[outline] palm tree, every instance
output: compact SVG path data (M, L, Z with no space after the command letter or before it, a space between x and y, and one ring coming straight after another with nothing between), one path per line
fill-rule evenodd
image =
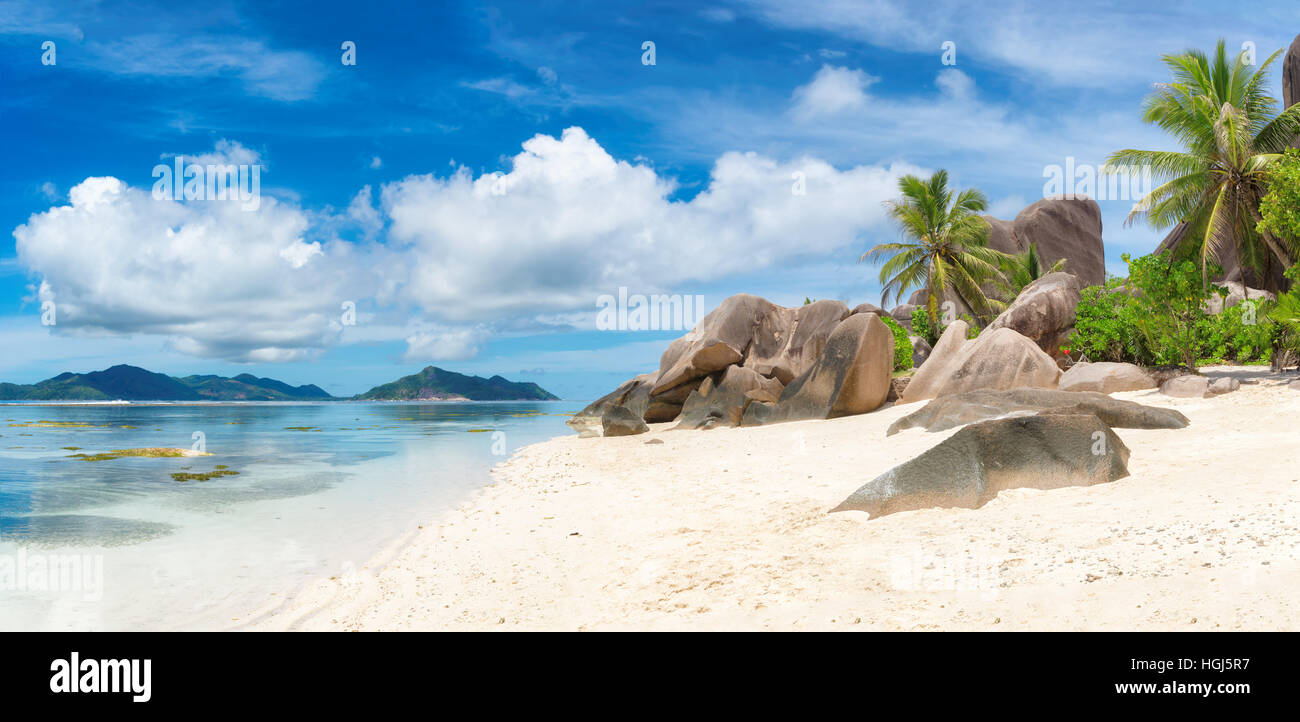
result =
M1232 247L1243 261L1262 273L1269 255L1286 269L1294 263L1297 249L1257 227L1265 173L1300 131L1300 104L1275 115L1276 100L1268 94L1266 71L1282 51L1277 51L1252 73L1244 52L1230 62L1221 38L1211 59L1198 50L1162 57L1172 74L1172 83L1162 84L1145 100L1143 119L1168 131L1186 148L1183 152L1122 150L1110 155L1106 170L1113 172L1124 168L1147 167L1162 183L1140 200L1126 219L1126 226L1141 217L1159 230L1186 221L1187 231L1178 243L1199 254L1204 276L1207 262L1219 259L1223 249Z
M988 298L981 288L982 283L1001 278L999 267L1006 262L1007 255L987 247L989 225L979 214L987 208L987 199L976 189L967 189L955 194L947 187L948 173L940 169L927 180L911 175L901 177L898 182L902 199L885 203L889 213L909 240L878 244L862 255L858 261L888 259L880 269L883 306L892 290L897 301L910 289L924 287L928 293L926 308L932 324L937 324L940 293L953 291L982 319L988 320L999 303Z
M1036 243L1031 243L1025 252L1010 255L1001 266L1003 278L1001 283L997 284L998 288L1008 300L1014 300L1026 286L1048 274L1063 271L1066 264L1066 258L1059 259L1049 267L1045 267L1036 247Z

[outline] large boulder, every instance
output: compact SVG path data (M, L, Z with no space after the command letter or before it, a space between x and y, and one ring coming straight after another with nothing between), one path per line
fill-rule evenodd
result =
M779 307L759 297L747 294L738 294L727 298L718 307L701 319L691 331L673 342L661 356L659 373L651 392L652 397L677 399L675 403L682 403L703 377L740 362L754 339L757 328L767 317L780 315ZM684 393L673 394L674 389L693 381L698 382Z
M1049 267L1062 257L1066 259L1065 271L1078 277L1082 286L1101 285L1105 279L1104 249L1102 241L1102 224L1099 206L1092 199L1048 198L1039 201L1023 209L1012 222L985 216L990 225L989 247L1005 253L1022 253L1032 244L1036 244L1041 260Z
M897 306L889 311L889 315L897 322L905 328L910 331L912 322L912 315L917 306L909 303L905 303Z
M751 403L743 415L743 425L757 425L802 419L824 419L869 412L883 405L890 391L893 365L894 342L893 333L876 314L860 314L851 316L840 323L828 338L824 351L811 367L785 387L776 403Z
M836 326L851 313L845 303L835 300L822 300L794 308L775 307L760 320L754 331L752 342L745 351L741 364L763 375L787 384L806 370L821 353L829 336Z
M881 308L869 303L863 303L854 307L851 313L853 314L866 313L870 313L883 314L888 313Z
M1074 328L1077 307L1081 299L1081 288L1079 279L1071 273L1058 272L1048 274L1032 282L1023 289L1015 300L986 328L986 332L1000 328L1010 328L1033 341L1050 356L1059 361L1066 358L1060 347L1067 345Z
M697 390L688 397L678 418L676 429L708 429L717 426L739 426L746 408L753 401L777 401L783 389L782 384L776 379L768 378L753 370L742 366L731 366L724 373L721 380L715 385L711 378L705 380Z
M900 399L907 403L978 389L1056 388L1061 372L1054 360L1028 338L1009 328L987 330L974 340L964 342L965 324L957 321L946 329L926 363L918 370Z
M958 320L949 325L940 336L928 355L924 366L918 366L908 386L917 385L917 390L913 391L914 396L910 399L906 393L900 394L900 402L904 403L922 399L922 395L939 386L943 379L943 373L940 368L945 368L956 359L967 340L968 325L963 321ZM930 395L923 398L932 398Z
M648 426L641 417L626 407L622 406L612 406L604 411L602 418L603 436L609 437L635 435L648 431Z
M1110 427L1149 429L1173 429L1186 427L1190 421L1176 410L1147 406L1130 401L1114 399L1102 393L1020 388L1008 390L984 390L970 391L934 399L917 411L894 422L887 430L887 436L912 428L921 428L930 432L942 431L968 424L995 418L1041 414L1063 414L1086 413L1095 415Z
M1059 380L1058 387L1061 391L1080 392L1084 391L1097 392L1105 394L1154 388L1158 386L1155 377L1143 368L1130 363L1098 362L1096 363L1077 363L1064 372Z
M933 507L979 508L1005 489L1027 487L1042 489L1090 485L1113 481L1127 476L1128 449L1107 425L1092 414L1062 414L989 420L966 427L914 459L892 469L857 489L831 512L854 510L867 512L872 518L896 512Z

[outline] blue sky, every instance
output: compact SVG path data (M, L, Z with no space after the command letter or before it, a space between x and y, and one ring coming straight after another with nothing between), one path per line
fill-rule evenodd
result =
M1098 165L1119 147L1172 148L1167 137L1140 122L1140 100L1165 74L1158 56L1227 39L1230 49L1253 43L1261 60L1300 33L1300 9L1292 2L1238 4L1081 2L1059 10L1028 2L841 1L410 3L30 3L0 0L1 125L7 168L0 180L0 380L30 383L55 374L130 363L171 374L252 372L350 395L432 364L457 371L535 381L565 398L592 398L631 375L651 370L676 331L609 332L596 329L597 297L618 292L701 295L708 308L742 290L793 305L808 297L879 303L875 268L855 262L866 247L897 235L882 213L899 174L947 168L957 185L984 190L996 216L1008 218L1043 195L1044 167L1067 162ZM154 167L176 157L260 167L261 205L250 212L228 202L152 198ZM1108 268L1121 272L1120 253L1149 253L1163 232L1121 225L1131 202L1101 202ZM356 43L356 65L343 65L344 41ZM56 324L41 325L44 301L55 304ZM356 304L356 325L340 322L345 302ZM805 177L806 194L791 193L793 173ZM956 65L943 64L945 42L956 46ZM643 64L644 42L654 42L655 64ZM54 43L54 64L42 64L44 42Z

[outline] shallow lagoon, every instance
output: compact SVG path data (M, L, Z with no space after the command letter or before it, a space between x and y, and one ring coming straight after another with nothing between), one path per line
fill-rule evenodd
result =
M563 423L581 402L334 403L304 404L8 405L0 407L0 629L129 629L224 628L238 625L239 614L281 599L313 576L353 573L383 547L490 480L488 469L519 447L569 432ZM200 438L209 456L181 458L126 457L90 462L74 456L141 447L193 447ZM219 465L239 473L203 481L174 481L172 473L204 474ZM40 571L63 564L61 581L41 580ZM78 581L68 581L67 563L85 560ZM102 562L102 584L96 583L94 565Z

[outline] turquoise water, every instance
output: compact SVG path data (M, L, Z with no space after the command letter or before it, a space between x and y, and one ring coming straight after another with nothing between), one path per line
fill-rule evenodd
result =
M569 432L563 421L584 404L575 402L357 403L258 403L195 405L5 405L0 414L0 629L152 629L229 627L243 613L286 596L307 580L359 568L381 548L491 480L488 469L522 446ZM211 456L179 458L119 458L88 462L72 455L145 447L192 448L200 444ZM239 473L203 481L176 482L170 474L211 472L218 464Z

